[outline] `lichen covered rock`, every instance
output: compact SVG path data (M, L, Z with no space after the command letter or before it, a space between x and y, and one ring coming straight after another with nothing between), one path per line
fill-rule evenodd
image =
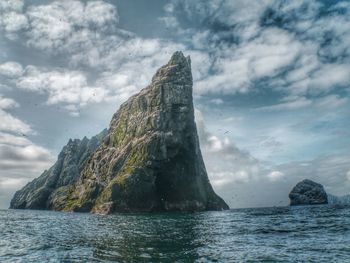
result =
M180 52L176 52L167 64L159 69L153 78L151 84L127 100L114 115L102 144L88 157L79 171L79 176L69 184L64 184L65 188L57 187L53 188L55 194L51 194L46 208L70 211L105 213L133 211L192 211L229 209L227 205L213 190L210 184L200 150L194 116L192 92L192 79L190 58L185 56Z
M322 185L310 180L306 179L297 184L292 190L289 195L290 201L290 205L313 205L326 204L328 203L328 199L327 194L324 189Z

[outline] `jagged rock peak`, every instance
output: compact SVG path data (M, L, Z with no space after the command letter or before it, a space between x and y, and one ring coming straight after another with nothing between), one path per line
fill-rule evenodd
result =
M187 66L190 70L191 64L190 56L185 57L183 53L180 51L175 51L168 63L168 65L172 65L183 64Z
M210 184L200 150L196 126L194 119L194 112L192 94L192 78L190 58L184 56L182 52L175 52L167 64L161 67L156 73L148 86L122 104L117 112L113 115L108 131L99 145L82 164L81 169L75 169L80 175L54 199L48 209L84 212L106 213L132 211L191 211L228 209L227 205L220 197L216 195ZM52 191L58 192L54 185Z
M189 56L186 58L181 51L176 51L172 56L168 63L160 68L156 73L152 79L152 84L156 84L158 82L173 82L177 84L186 84L192 83L191 61Z

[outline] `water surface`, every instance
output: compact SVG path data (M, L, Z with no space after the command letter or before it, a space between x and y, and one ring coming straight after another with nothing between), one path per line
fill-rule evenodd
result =
M187 213L133 214L121 214L104 216L91 214L20 210L0 210L0 262L350 262L350 207L314 206L316 207L294 207L243 209L218 212Z

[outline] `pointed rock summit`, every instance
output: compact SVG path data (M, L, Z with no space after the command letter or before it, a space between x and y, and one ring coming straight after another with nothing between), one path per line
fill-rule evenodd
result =
M227 204L214 192L207 175L200 149L194 115L192 92L192 79L190 58L185 56L180 52L175 52L168 63L159 69L154 76L150 85L145 88L122 104L111 120L109 129L103 140L74 171L74 179L62 184L60 179L64 173L57 176L56 183L48 188L46 186L50 180L50 174L42 179L40 184L35 180L16 193L11 203L11 208L35 208L71 211L105 213L135 211L188 211L219 210L228 209ZM45 190L45 195L37 194L42 191L43 186ZM41 204L35 206L27 205L33 203ZM63 162L62 166L69 165Z

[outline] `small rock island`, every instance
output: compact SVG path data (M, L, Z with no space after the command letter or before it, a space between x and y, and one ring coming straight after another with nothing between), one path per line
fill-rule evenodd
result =
M159 69L148 86L122 104L111 120L109 128L91 139L75 140L70 140L59 155L56 163L38 178L29 183L22 189L16 192L11 202L10 208L21 209L39 209L104 213L142 211L189 211L220 210L229 209L228 205L215 193L209 181L201 153L194 116L194 111L192 93L192 78L190 57L186 57L180 52L175 52L168 63Z
M328 198L323 186L320 184L308 179L305 179L297 184L292 190L289 194L290 204L291 206L302 205L311 205L328 204Z

